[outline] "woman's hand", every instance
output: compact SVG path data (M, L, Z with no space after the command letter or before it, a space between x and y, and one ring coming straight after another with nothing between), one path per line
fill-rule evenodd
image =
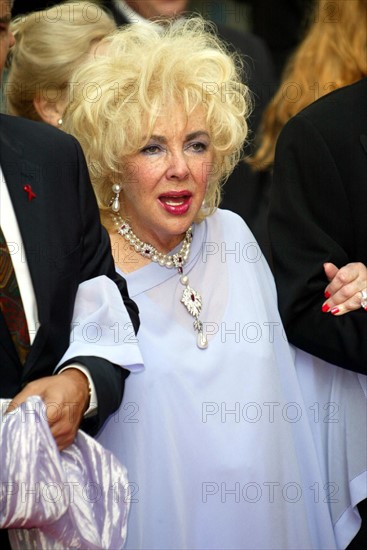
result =
M327 299L322 306L322 311L331 313L337 316L353 311L362 307L367 310L367 268L362 262L355 262L346 265L339 269L333 263L325 263L324 266L325 273L329 281L329 283L325 289L325 296Z
M69 368L59 374L38 379L28 383L21 392L16 395L10 403L6 412L14 412L21 403L25 402L27 398L34 395L38 395L42 398L44 406L44 414L46 414L49 426L52 434L60 451L66 448L73 442L84 414L88 406L89 398L89 386L87 377L80 370L73 368Z

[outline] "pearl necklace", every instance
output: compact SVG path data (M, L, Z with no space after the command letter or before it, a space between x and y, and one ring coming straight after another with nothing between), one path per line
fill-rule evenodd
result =
M202 298L200 294L189 285L189 280L188 276L183 274L183 269L189 256L193 235L191 227L187 230L180 250L174 255L170 255L161 253L153 246L140 240L134 233L128 223L122 219L120 215L113 216L113 220L119 234L126 239L136 252L156 263L161 266L169 269L176 268L180 276L180 283L185 287L182 294L181 301L190 315L195 319L193 324L194 330L198 332L197 341L197 346L201 349L206 349L208 346L208 341L203 331L203 323L199 318L202 307Z

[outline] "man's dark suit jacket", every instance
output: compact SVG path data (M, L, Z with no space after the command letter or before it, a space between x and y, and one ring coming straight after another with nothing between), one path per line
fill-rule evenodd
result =
M100 275L106 275L117 283L131 318L134 328L138 328L138 311L136 306L128 297L125 281L116 274L110 250L109 238L99 221L99 213L81 148L74 138L46 124L37 123L16 117L0 115L0 163L10 195L22 237L37 303L40 326L24 367L21 366L3 317L0 312L0 397L14 397L26 383L38 378L51 375L68 347L75 298L79 283ZM98 401L98 415L85 421L84 428L94 433L108 416L118 407L122 397L124 379L128 372L103 359L91 356L76 358L77 362L87 367L95 384ZM30 185L37 198L29 201L24 185Z
M367 263L367 78L357 83L337 90L318 100L289 121L283 130L277 144L270 210L269 227L280 310L289 340L298 347L327 361L350 370L367 374L367 313L362 308L338 317L321 312L327 280L323 268L323 262L332 262L340 267L351 262Z

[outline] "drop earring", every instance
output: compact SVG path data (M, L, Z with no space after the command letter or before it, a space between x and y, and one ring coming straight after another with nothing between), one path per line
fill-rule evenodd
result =
M112 186L112 190L115 195L111 200L110 205L112 209L115 213L119 212L120 208L119 194L121 190L121 185L117 184L113 184Z
M61 118L60 117L57 121L58 126L60 126L60 128L63 124L63 119Z

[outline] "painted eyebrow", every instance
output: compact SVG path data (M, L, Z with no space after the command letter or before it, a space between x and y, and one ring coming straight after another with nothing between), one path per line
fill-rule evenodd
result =
M199 130L199 131L194 132L187 135L186 137L186 141L189 141L193 139L196 139L203 136L209 139L210 139L209 133L203 130Z
M199 137L204 136L209 139L209 135L206 131L202 130L198 130L200 131L193 132L185 136L185 141L189 141L193 139L197 139ZM164 136L156 135L152 135L149 140L153 140L163 144L167 144L167 140Z

